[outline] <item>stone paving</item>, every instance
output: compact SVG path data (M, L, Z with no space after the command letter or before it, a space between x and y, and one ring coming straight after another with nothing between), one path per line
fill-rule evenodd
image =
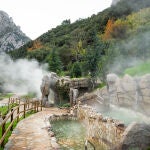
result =
M5 146L4 150L57 150L59 149L59 145L56 142L56 138L54 137L50 137L48 132L48 128L50 127L49 119L48 121L49 116L53 115L54 114L59 115L67 113L66 110L64 110L56 108L43 108L45 109L41 112L39 112L28 117L18 123L17 126L12 133L7 144Z

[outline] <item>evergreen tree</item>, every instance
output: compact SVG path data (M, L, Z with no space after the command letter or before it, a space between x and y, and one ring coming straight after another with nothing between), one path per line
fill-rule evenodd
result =
M52 51L47 58L48 59L46 59L49 65L49 70L55 72L59 74L62 70L63 66L58 54L57 53L55 49L52 50Z
M70 70L71 77L81 77L82 73L81 69L80 64L79 62L75 62L72 66L71 71Z
M85 57L86 65L87 69L91 78L93 82L93 87L94 87L96 83L96 79L100 72L100 67L99 65L102 60L101 58L105 55L105 49L108 48L108 44L106 43L105 43L99 39L97 38L95 38L95 44L87 50L86 59Z

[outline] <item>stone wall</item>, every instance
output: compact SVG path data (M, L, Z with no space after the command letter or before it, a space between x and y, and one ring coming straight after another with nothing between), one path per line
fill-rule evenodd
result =
M84 105L80 106L79 104L77 111L77 117L78 119L83 121L87 128L88 137L89 139L93 139L97 140L100 144L104 146L105 149L109 149L113 147L119 143L122 137L122 135L126 128L124 124L117 120L113 120L115 119L105 117L105 119L100 113L96 113L90 106Z
M74 115L70 113L69 114L55 115L51 115L49 118L50 123L51 122L63 120L77 120L77 117Z

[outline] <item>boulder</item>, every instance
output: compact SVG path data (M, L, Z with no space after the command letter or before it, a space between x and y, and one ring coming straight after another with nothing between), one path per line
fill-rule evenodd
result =
M149 147L150 149L150 125L146 124L143 124L133 123L128 126L123 134L123 137L118 147L114 149L121 150L129 150L133 149L138 150L148 150Z
M54 103L55 103L56 97L57 99L56 92L56 82L57 82L59 78L56 73L52 72L48 75L45 75L42 80L42 83L40 89L41 87L42 99L43 101L43 105L48 105Z

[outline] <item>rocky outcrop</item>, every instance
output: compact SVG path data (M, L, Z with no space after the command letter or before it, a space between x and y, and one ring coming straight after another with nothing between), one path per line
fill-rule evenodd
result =
M71 106L76 104L78 102L76 101L79 95L81 96L82 94L90 89L92 82L91 84L90 79L86 78L78 78L70 79L72 78L65 76L67 77L58 77L56 73L51 72L50 74L43 77L41 87L42 97L44 105L46 105L46 103L55 103L59 104L60 101L65 101L63 100L70 102Z
M49 75L45 75L42 80L42 83L40 88L41 88L42 97L43 105L49 106L47 105L51 104L54 104L58 97L57 98L56 91L56 82L57 82L59 78L56 73L51 72Z
M69 96L67 97L71 100L70 101L71 106L75 105L77 102L77 98L82 95L84 95L82 94L90 90L92 86L92 82L91 81L89 78L77 78L71 79L68 77L63 77L61 78L60 78L57 84L57 88L59 89L58 93L64 93L64 94ZM61 95L60 97L62 97Z
M85 100L86 102L92 100L94 100L98 98L96 94L90 93L85 93L85 94L77 99L77 102L81 101L79 102L84 103Z
M121 106L125 107L129 107L133 109L133 108L138 109L145 112L147 114L149 114L150 98L150 74L145 75L140 77L132 77L128 75L126 75L122 78L119 78L117 75L113 74L108 74L107 77L107 89L106 87L98 91L97 93L106 100L107 100L112 104ZM109 100L105 98L109 97Z
M116 104L124 106L125 105L129 106L134 105L136 96L136 84L135 80L131 77L132 76L126 75L121 79L115 75L114 74L110 74L108 75L107 76L108 93L109 94L110 100L110 101L112 104Z
M85 88L90 89L91 88L91 84L92 84L90 79L88 78L75 78L71 80L70 81L70 87L73 88L78 88L76 89L81 88Z
M12 19L12 18L9 17L8 14L2 11L0 11L0 52L9 51L16 49L20 47L29 41L30 39L21 31L19 26L16 26Z
M118 148L115 148L115 150L117 149L118 150L129 150L133 149L142 150L148 150L149 147L150 149L150 125L146 124L141 124L133 123L129 125L123 134L123 137Z
M77 89L82 88L90 89L92 87L91 83L92 84L91 80L88 78L74 78L72 79L68 76L64 77L60 77L58 83L59 81L59 85L62 86L66 85L70 87L69 88Z
M69 96L70 100L70 102L71 106L76 105L76 102L78 101L76 101L78 97L79 93L78 89L76 89L70 88Z

